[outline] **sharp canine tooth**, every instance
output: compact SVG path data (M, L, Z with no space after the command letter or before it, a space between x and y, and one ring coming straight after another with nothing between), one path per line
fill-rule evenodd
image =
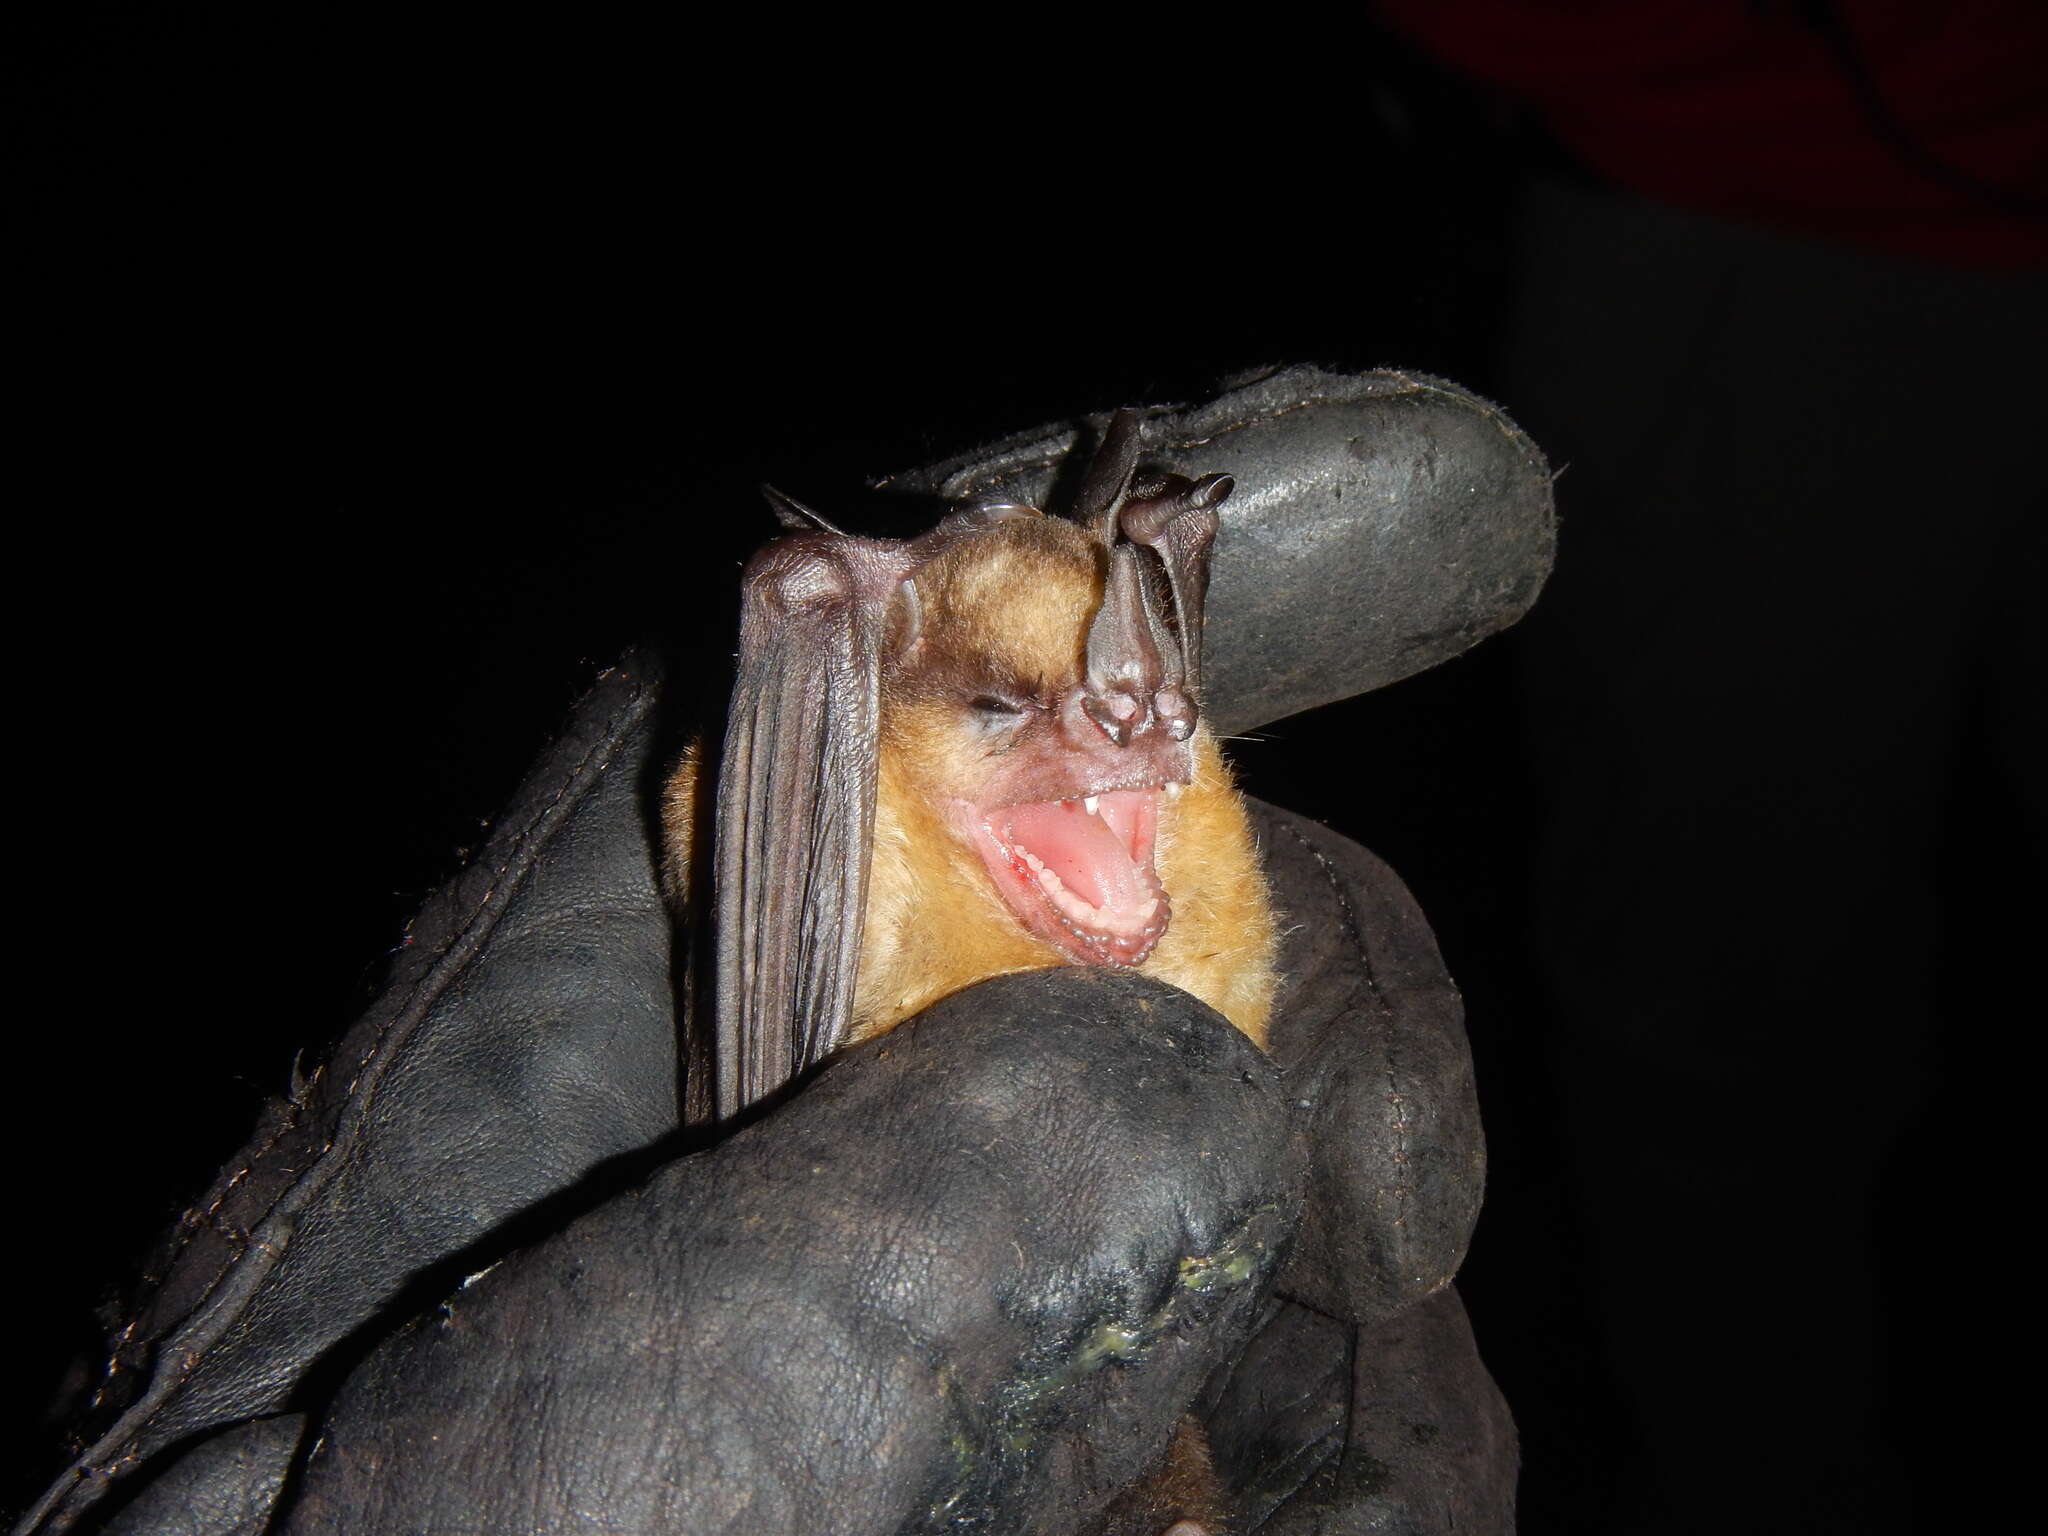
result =
M1183 786L1179 783L1170 781L1165 784L1164 789L1168 798L1177 798L1181 792Z
M1086 812L1091 815L1099 814L1099 797L1092 795L1084 797L1084 807Z

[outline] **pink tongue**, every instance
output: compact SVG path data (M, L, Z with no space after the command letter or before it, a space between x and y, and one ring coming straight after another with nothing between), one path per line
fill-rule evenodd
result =
M1069 890L1091 905L1110 911L1134 910L1155 893L1150 873L1133 860L1130 845L1105 816L1089 814L1078 799L1018 806L1010 810L1006 841L1038 858ZM1108 803L1117 798L1139 798L1127 791L1123 796L1099 796L1103 810L1123 809Z

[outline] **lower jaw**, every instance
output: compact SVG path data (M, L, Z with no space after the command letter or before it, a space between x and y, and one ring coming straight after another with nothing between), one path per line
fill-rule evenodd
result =
M1075 923L1062 912L1015 859L1013 852L988 832L982 816L964 805L956 819L961 834L975 847L1005 911L1024 932L1071 963L1112 968L1134 968L1144 963L1169 928L1172 909L1166 891L1153 876L1148 883L1158 907L1142 931L1134 935L1111 934Z
M1117 933L1096 928L1068 916L1035 882L1014 867L1006 869L984 854L998 892L1008 913L1025 931L1073 963L1118 968L1133 968L1143 963L1167 931L1172 916L1169 898L1154 876L1147 881L1150 895L1156 904L1146 921L1133 933Z
M1072 963L1113 968L1135 968L1144 962L1165 932L1166 921L1162 919L1157 930L1134 939L1095 934L1073 927L1048 903L1041 903L1041 911L1027 916L1012 903L1009 909L1025 928ZM1162 892L1160 899L1165 914L1165 898Z

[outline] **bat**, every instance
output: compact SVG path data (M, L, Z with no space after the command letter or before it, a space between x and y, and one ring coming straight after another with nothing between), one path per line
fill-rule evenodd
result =
M991 976L1063 963L1134 968L1199 996L1262 1047L1275 984L1276 924L1244 807L1200 711L1201 632L1209 556L1229 476L1139 475L1139 412L1114 415L1067 518L1012 503L981 503L949 515L923 537L902 541L847 536L789 498L769 493L785 525L804 530L767 545L746 568L737 673L719 781L715 852L717 1003L714 1043L715 1113L726 1119L841 1047L881 1034L953 991ZM664 791L666 884L685 891L699 808L701 752L686 753Z
M950 993L990 976L1066 963L1138 969L1202 998L1262 1048L1275 988L1276 922L1243 803L1201 714L1201 638L1209 559L1230 477L1140 473L1140 412L1114 415L1067 518L1008 502L972 504L911 541L852 537L778 492L769 497L790 534L759 551L745 571L737 674L718 782L714 876L717 990L710 1112L727 1120L839 1048L883 1033ZM1205 1444L1188 1420L1154 1490L1140 1490L1136 1526L1155 1532L1173 1512L1214 1516ZM687 752L664 790L665 880L674 898L686 894L701 800L702 752Z

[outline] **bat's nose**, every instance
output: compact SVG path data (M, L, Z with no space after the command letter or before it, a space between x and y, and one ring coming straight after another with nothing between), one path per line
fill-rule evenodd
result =
M1088 718L1117 747L1124 748L1150 724L1150 711L1138 696L1122 690L1089 691L1082 699L1081 708Z
M1149 692L1117 688L1077 690L1067 715L1072 723L1076 704L1080 715L1114 746L1123 749L1162 733L1175 743L1188 739L1195 726L1197 711L1193 701L1177 685L1167 684Z
M1178 686L1168 683L1153 694L1153 718L1176 741L1182 741L1192 734L1197 718L1197 708L1193 700Z

